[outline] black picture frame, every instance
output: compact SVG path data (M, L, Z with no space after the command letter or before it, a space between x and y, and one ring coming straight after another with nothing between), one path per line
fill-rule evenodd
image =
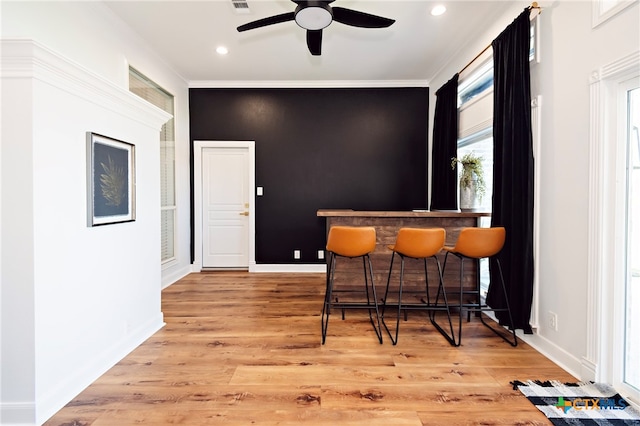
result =
M129 143L91 132L87 132L87 175L88 227L127 222L135 221L135 146Z

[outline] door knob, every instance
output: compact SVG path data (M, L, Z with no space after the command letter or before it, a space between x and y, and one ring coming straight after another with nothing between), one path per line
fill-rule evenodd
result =
M250 213L246 211L244 212L239 213L239 215L248 216L249 214Z

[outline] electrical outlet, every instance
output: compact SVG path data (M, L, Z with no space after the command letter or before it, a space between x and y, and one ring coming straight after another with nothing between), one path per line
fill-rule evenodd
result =
M549 327L555 331L558 331L558 318L556 313L549 311L548 316L548 323Z
M300 250L294 250L294 251L293 255L294 259L300 259L301 255L301 254Z
M318 259L320 260L324 259L324 250L318 250L317 255Z

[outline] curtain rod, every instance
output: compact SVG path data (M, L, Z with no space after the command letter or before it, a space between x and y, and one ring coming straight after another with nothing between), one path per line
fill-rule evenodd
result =
M491 47L492 47L492 44L489 44L459 71L458 74L460 74L464 71L472 64L484 53ZM539 15L541 13L542 9L538 4L538 3L534 1L529 7L529 10L537 10Z

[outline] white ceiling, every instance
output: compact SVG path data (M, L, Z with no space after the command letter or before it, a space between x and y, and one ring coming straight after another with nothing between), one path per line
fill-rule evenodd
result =
M380 29L355 28L334 21L323 31L322 56L312 56L307 49L305 31L292 21L238 33L236 28L245 23L278 14L292 12L296 5L288 0L248 0L250 14L239 14L230 0L188 1L176 0L107 1L106 4L150 45L165 61L187 81L407 81L428 81L466 44L474 40L506 7L503 1L417 0L410 1L388 0L338 0L331 4L397 20L391 27ZM445 4L448 12L438 17L431 16L430 11L435 4ZM224 57L215 52L218 45L225 45L230 52Z

